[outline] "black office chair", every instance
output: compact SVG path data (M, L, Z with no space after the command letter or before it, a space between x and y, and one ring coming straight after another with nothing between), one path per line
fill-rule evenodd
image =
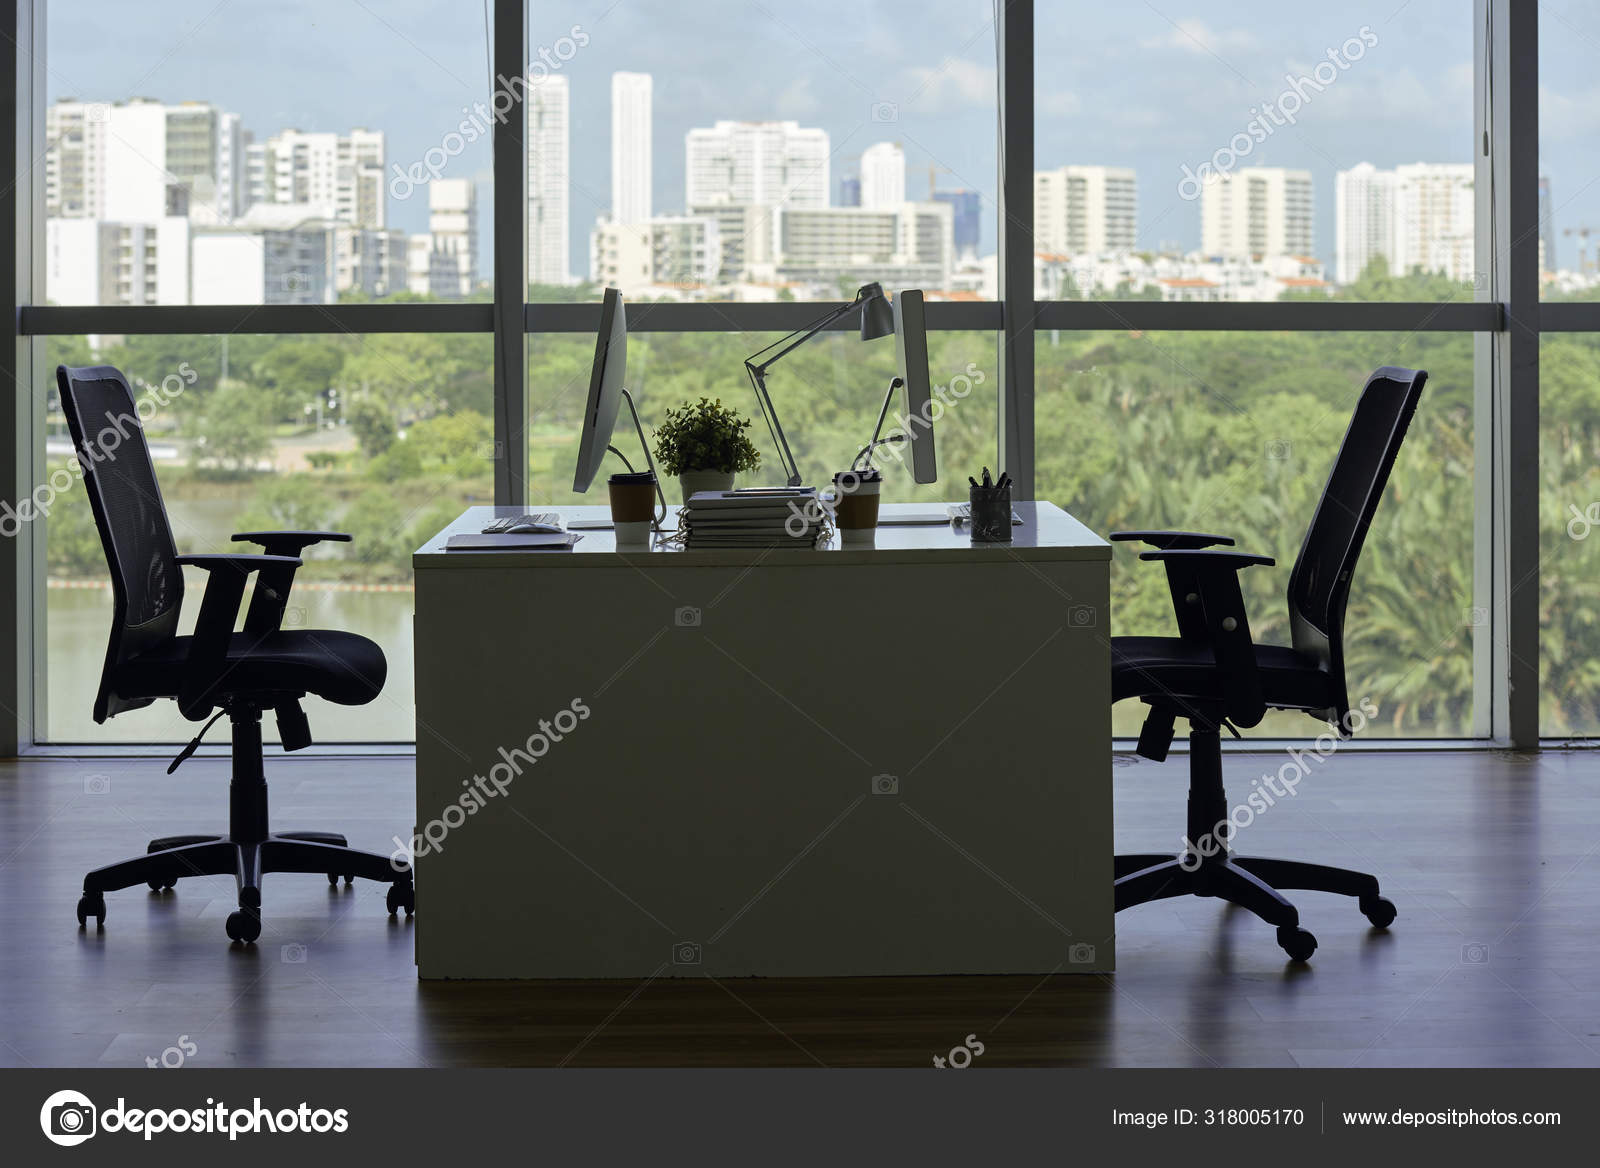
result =
M225 922L229 938L250 944L260 935L261 877L268 872L325 873L330 884L364 878L389 882L388 910L414 912L412 872L406 863L348 847L345 836L328 832L269 832L260 719L265 708L275 712L284 750L304 749L312 740L300 700L308 693L342 705L363 705L378 696L387 674L381 648L366 638L338 631L280 629L301 549L324 540L349 541L349 535L325 532L245 532L231 538L261 545L267 554L178 555L131 388L115 367L64 368L56 369L61 401L110 570L114 608L110 639L94 711L96 723L162 698L175 699L185 719L207 724L169 766L169 774L193 753L210 725L226 713L233 727L229 835L181 835L152 840L145 855L87 873L76 914L81 927L91 915L101 927L107 914L103 893L141 883L160 893L188 875L235 875L239 907ZM200 568L209 575L193 636L177 636L185 566ZM258 573L242 632L233 631L250 573Z
M1113 540L1138 540L1158 548L1139 557L1165 563L1179 634L1176 638L1126 636L1112 638L1113 702L1137 696L1149 706L1136 752L1157 762L1166 758L1179 716L1190 725L1190 781L1185 852L1177 858L1151 853L1115 857L1115 910L1180 895L1216 896L1246 908L1277 928L1277 940L1293 961L1308 961L1318 944L1279 889L1317 890L1358 897L1360 909L1376 928L1387 928L1397 914L1372 875L1318 864L1232 855L1227 842L1233 831L1222 776L1220 728L1255 727L1269 708L1304 711L1333 723L1340 737L1348 737L1351 725L1342 642L1345 608L1357 558L1428 375L1424 372L1384 366L1368 378L1288 582L1291 647L1252 643L1237 573L1252 565L1274 565L1270 557L1214 548L1235 543L1230 537L1178 531L1113 532Z

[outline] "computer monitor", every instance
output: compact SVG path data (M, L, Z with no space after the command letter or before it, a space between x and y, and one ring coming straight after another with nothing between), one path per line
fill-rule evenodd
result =
M608 449L625 390L627 336L625 307L620 291L607 287L604 296L588 395L583 417L573 488L576 493L586 493L600 469Z
M926 331L924 294L919 288L899 291L892 301L899 376L904 385L906 408L904 430L910 452L914 482L929 485L938 479L933 429L932 398Z

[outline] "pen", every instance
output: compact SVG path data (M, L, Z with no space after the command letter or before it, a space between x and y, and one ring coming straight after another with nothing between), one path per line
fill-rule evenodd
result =
M979 485L973 477L969 475L969 483L973 488L977 488Z

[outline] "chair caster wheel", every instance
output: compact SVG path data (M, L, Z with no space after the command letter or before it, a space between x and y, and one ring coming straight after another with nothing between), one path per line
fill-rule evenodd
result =
M175 886L173 883L155 879L147 880L147 885L152 892L161 893L171 889Z
M1317 941L1314 935L1308 931L1297 927L1284 926L1277 929L1277 941L1293 962L1307 962L1317 948Z
M341 876L337 873L329 872L327 876L330 887L337 887ZM351 874L344 874L342 878L347 886L354 884L354 876Z
M386 900L388 912L393 915L402 908L408 917L414 914L415 908L415 899L414 888L408 884L404 886L395 883L389 889Z
M77 905L76 912L78 922L80 926L85 926L88 917L92 916L96 918L97 927L103 927L104 920L107 912L103 894L96 892L84 892Z
M261 922L257 913L243 910L236 910L227 917L225 924L226 933L231 940L248 944L256 941L261 931Z
M1397 917L1397 909L1392 902L1380 895L1370 897L1362 897L1359 902L1360 909L1374 928L1386 929Z

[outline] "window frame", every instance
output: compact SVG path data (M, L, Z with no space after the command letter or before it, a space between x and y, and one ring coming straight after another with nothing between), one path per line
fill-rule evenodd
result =
M1541 305L1538 295L1538 6L1474 0L1475 141L1488 143L1478 158L1477 254L1490 258L1475 300L1443 303L1171 303L1132 301L1035 301L1033 284L1034 0L997 0L999 137L998 301L930 303L928 325L937 330L994 332L1001 378L997 401L997 465L1009 471L1023 497L1034 490L1034 347L1036 330L1149 330L1468 332L1476 335L1474 605L1488 612L1487 636L1474 637L1475 742L1529 748L1538 746L1538 478L1539 342L1541 332L1600 332L1600 302ZM600 304L527 301L525 134L521 93L493 136L493 300L487 303L132 307L47 305L43 286L46 0L17 0L11 11L13 53L0 54L17 116L0 127L5 137L0 212L15 225L6 242L12 278L5 281L12 337L2 359L17 392L12 410L0 412L0 476L12 501L31 491L43 446L44 337L81 334L370 333L493 333L497 504L528 504L525 338L535 333L592 333L599 323ZM0 757L26 751L42 740L44 639L35 635L44 612L44 524L30 524L25 535L0 542ZM629 323L637 332L793 331L833 306L828 303L685 303L650 304ZM492 53L497 75L519 76L527 61L527 0L494 0Z

